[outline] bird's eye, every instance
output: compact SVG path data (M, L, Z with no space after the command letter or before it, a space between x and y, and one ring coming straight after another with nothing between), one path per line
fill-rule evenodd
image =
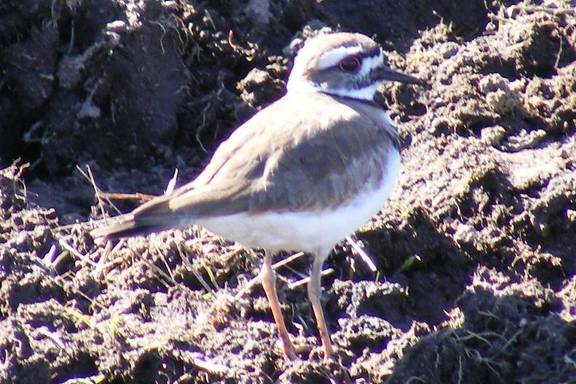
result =
M350 55L341 60L338 64L338 67L340 71L348 73L356 73L360 70L362 62L362 58L360 56L354 55Z

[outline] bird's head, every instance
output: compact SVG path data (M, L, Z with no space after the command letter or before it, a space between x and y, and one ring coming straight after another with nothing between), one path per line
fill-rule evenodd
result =
M424 84L420 79L391 70L386 66L381 47L372 39L364 35L356 33L332 33L330 34L321 34L308 40L297 55L287 85L288 92L321 92L333 95L371 101L380 85L385 82L394 81L415 84Z

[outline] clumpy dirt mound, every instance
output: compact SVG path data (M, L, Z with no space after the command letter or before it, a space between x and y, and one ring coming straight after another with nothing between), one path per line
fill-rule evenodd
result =
M5 164L12 158L23 155L34 160L41 154L38 164L52 174L68 173L77 164L93 160L106 167L123 165L129 167L149 165L156 159L165 160L173 157L176 144L194 144L201 139L211 141L222 136L221 127L228 129L249 111L232 91L239 74L267 60L265 48L286 44L286 39L266 39L265 47L259 47L266 33L288 36L285 18L298 23L312 8L305 2L283 7L280 1L275 12L256 5L246 8L236 1L211 7L196 2L151 0L141 2L103 1L8 2L0 7L3 25L0 66L5 74L1 84L2 90L0 117L12 126L2 124L1 132L8 140L0 144L0 160Z
M30 1L6 1L0 7L0 160L4 168L0 173L0 383L61 383L81 377L92 383L327 383L331 382L388 383L559 383L576 381L576 14L563 1L534 5L477 1L360 1L264 0L209 2L186 1ZM279 268L278 288L289 330L303 360L291 363L282 358L273 321L262 288L251 280L258 276L262 255L217 238L198 227L103 245L94 244L85 220L115 213L105 198L96 199L91 180L103 192L161 193L177 167L182 181L198 173L211 151L233 127L279 96L292 56L304 37L325 25L371 34L385 46L390 65L426 80L431 87L387 86L378 100L395 119L404 142L401 182L381 214L356 233L355 241L364 246L379 270L373 273L350 243L341 243L326 264L323 301L339 362L323 363L313 318L302 282L310 263L304 255ZM131 199L117 204L123 212L136 205ZM18 156L32 165L10 165Z
M536 281L515 283L501 273L482 267L465 293L456 301L457 307L449 313L449 320L444 323L441 331L426 336L399 361L389 383L404 383L415 377L424 378L432 382L459 382L474 383L513 382L521 380L536 383L559 383L574 381L574 370L563 361L568 354L572 354L576 335L574 327L552 312L557 311L561 304L551 289L545 288Z

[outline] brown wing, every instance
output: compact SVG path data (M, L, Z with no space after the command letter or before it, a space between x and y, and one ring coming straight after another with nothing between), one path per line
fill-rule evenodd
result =
M382 177L382 165L388 155L388 148L394 145L393 127L385 126L383 121L369 118L366 112L377 112L374 106L323 95L309 94L302 98L285 98L260 113L236 131L217 153L205 171L191 184L191 188L170 200L170 208L191 217L226 215L242 212L259 212L268 210L291 211L318 208L327 205L336 206L343 203L371 183L379 182ZM342 104L327 110L326 106L338 99ZM301 105L300 109L294 110L294 105Z
M314 209L342 204L364 188L382 180L383 165L389 153L388 149L395 145L394 129L379 119L369 118L370 113L378 113L376 107L344 99L337 99L321 94L288 95L259 113L234 132L228 140L221 145L204 171L192 182L178 189L168 196L161 196L143 205L121 218L117 224L94 231L93 236L114 237L148 233L173 227L186 225L204 216L222 216L245 212L256 213L268 210L279 211L293 211ZM341 102L335 109L333 102Z

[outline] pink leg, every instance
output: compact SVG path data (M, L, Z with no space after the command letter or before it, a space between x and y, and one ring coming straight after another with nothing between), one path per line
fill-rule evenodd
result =
M266 252L264 262L261 271L262 284L270 305L274 319L278 329L278 332L282 342L283 351L286 357L290 360L295 360L297 357L293 346L290 340L288 331L287 330L282 313L279 300L277 294L275 283L275 273L272 267L272 255Z
M326 258L324 254L315 254L311 272L310 281L308 285L308 296L312 306L316 319L318 329L324 351L324 358L328 360L333 358L333 349L320 300L321 290L321 271L324 260Z

